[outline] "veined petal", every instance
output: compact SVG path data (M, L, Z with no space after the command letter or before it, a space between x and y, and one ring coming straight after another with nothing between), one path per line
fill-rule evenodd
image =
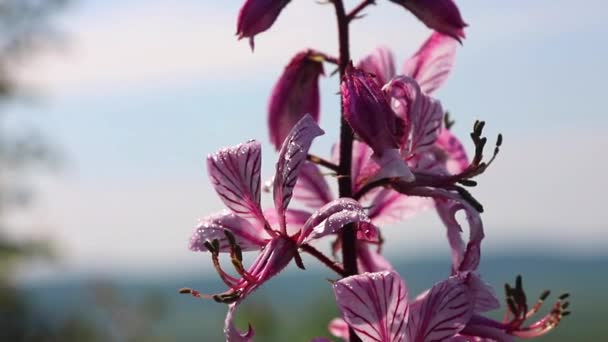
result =
M432 200L426 198L414 196L408 196L400 193L388 188L381 188L364 197L363 202L368 209L368 215L374 224L378 226L382 226L404 220L433 206Z
M333 196L324 175L316 164L307 161L302 167L293 194L293 198L310 208L317 209L321 207L332 200Z
M210 179L216 191L227 207L237 214L246 217L254 217L263 222L262 212L260 206L260 193L261 146L259 142L252 140L232 147L224 148L213 154L207 156L207 166Z
M319 122L320 106L319 83L319 76L323 74L322 57L316 52L311 50L307 50L297 54L286 67L274 88L269 102L268 119L270 138L277 151L293 127L305 114L310 114L315 121Z
M393 267L387 259L383 257L380 253L376 251L376 247L361 241L357 245L357 253L359 270L361 273L370 272L390 271L394 271Z
M357 334L363 342L385 342L402 341L405 333L409 313L408 290L402 278L395 272L384 271L386 272L366 273L345 278L334 283L334 292L336 296L337 302L344 319Z
M410 115L412 126L412 132L410 144L410 154L416 154L429 149L436 141L440 131L443 119L444 112L440 102L430 97L422 94L416 98L416 102L413 107L414 111L410 113Z
M463 199L457 195L444 191L448 194L443 194L445 199L439 198L435 200L437 212L446 227L447 231L448 240L452 250L454 272L472 271L476 270L480 262L481 246L481 242L484 237L483 224L480 217L479 212L472 207ZM461 235L462 229L460 224L456 218L456 213L460 210L464 210L469 226L469 240L466 247Z
M458 44L456 40L450 37L437 32L434 32L425 42L419 50L409 59L405 62L402 73L413 78L418 82L422 91L429 95L441 86L445 82L451 71L455 61L456 49Z
M314 138L325 133L315 122L310 115L305 115L294 127L283 143L277 164L273 187L273 194L275 207L279 215L280 228L285 229L284 213L289 203L301 169L305 162L310 147Z
M386 178L401 178L407 182L411 182L415 180L415 177L402 157L399 148L395 148L384 150L382 156L378 156L375 152L372 158L378 165L378 171L370 181Z
M301 243L320 238L330 234L334 234L341 230L346 224L354 223L358 223L358 238L372 240L377 237L377 230L359 203L351 198L340 198L327 204L315 212L307 221L304 225L299 241Z
M408 341L415 342L421 342L442 341L454 336L464 328L474 312L469 291L463 279L459 277L451 277L446 280L436 284L429 290L417 298L411 305L410 319L407 328Z
M389 48L385 46L378 46L371 54L367 56L358 63L357 68L363 70L376 76L380 84L385 84L392 78L395 76L395 64L393 55Z
M428 27L435 30L450 36L459 41L465 37L464 29L467 25L463 20L456 4L451 0L389 0L395 3L402 5L413 14Z
M343 341L348 342L350 337L349 334L349 328L347 323L341 318L336 318L332 320L331 320L328 326L328 329L330 333L334 336L342 339Z
M237 33L238 39L249 38L252 51L254 47L254 36L269 29L276 20L282 10L291 0L246 0L244 4L241 8L238 16L237 27Z
M312 213L307 211L295 209L288 209L284 212L285 216L285 221L287 228L287 233L291 236L299 231L310 217ZM280 223L279 216L275 208L269 208L264 211L264 215L271 226L278 226Z
M226 342L248 342L253 341L253 337L255 332L251 325L249 325L247 331L244 333L240 332L234 323L234 316L239 302L235 302L228 306L228 312L225 320L224 333L226 337Z
M208 251L204 245L205 241L212 241L216 239L220 242L220 252L230 252L229 243L224 231L228 231L234 235L236 242L241 248L244 251L260 250L268 241L271 238L261 226L255 225L231 212L225 210L219 213L205 217L200 221L196 230L190 240L190 249L194 251Z
M457 174L465 170L469 164L469 160L465 148L457 137L447 128L442 128L435 144L442 152L446 154L445 163L445 167L450 174Z
M467 284L471 293L474 303L474 312L478 313L485 312L493 310L500 308L500 303L497 298L493 287L482 280L479 275L473 272L470 272L463 275L467 277Z

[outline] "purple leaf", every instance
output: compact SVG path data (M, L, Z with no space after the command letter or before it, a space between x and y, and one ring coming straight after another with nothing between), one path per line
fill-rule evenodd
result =
M408 291L404 282L396 272L386 272L366 273L345 278L334 283L334 291L338 305L344 319L363 341L383 342L402 341L404 336L409 314Z
M285 212L285 221L287 228L287 232L290 236L298 232L302 228L305 223L310 217L311 213L307 211L295 209L287 209ZM278 226L280 223L279 216L275 208L269 208L264 211L264 215L271 226Z
M269 29L276 20L282 10L291 0L246 0L239 12L237 23L237 33L238 39L249 38L251 49L254 50L254 36Z
M405 62L402 73L415 79L424 93L430 95L443 84L449 75L453 67L455 59L457 45L457 41L448 36L435 32L429 37L418 51L409 59Z
M332 200L333 196L324 175L316 164L307 162L302 167L293 194L293 198L310 208L317 209L321 207Z
M453 0L389 0L395 3L402 5L413 14L428 27L435 30L450 36L459 41L465 37L464 29L467 25L463 20L459 11Z
M205 217L200 221L196 230L190 240L190 249L193 251L207 251L204 242L216 239L220 242L220 252L230 252L229 244L224 231L226 230L233 234L237 243L243 251L260 250L268 241L270 237L262 227L255 225L231 212L225 210L219 213Z
M319 76L323 74L323 67L322 63L323 57L316 52L311 50L307 50L296 55L285 68L283 73L274 87L269 103L269 110L268 123L271 141L277 150L280 148L283 142L295 124L306 114L310 114L315 121L319 122L320 106L319 83Z
M417 298L411 305L410 320L407 329L408 337L408 341L425 342L438 341L442 341L453 336L462 330L471 317L473 312L473 308L469 291L462 278L458 277L451 277L446 280L436 284L429 290Z
M285 222L284 213L289 203L301 169L305 162L310 147L314 138L325 133L315 122L310 115L305 115L294 127L283 143L281 148L274 178L273 191L274 202L279 218L281 229L285 230Z
M467 280L467 284L471 293L474 303L474 311L478 313L483 312L494 310L500 308L500 303L497 298L493 287L488 284L481 279L478 274L471 272L465 274Z
M331 320L328 326L328 329L331 334L336 337L340 338L344 341L348 342L350 337L349 334L349 328L346 322L341 318L336 318L332 320Z
M207 157L207 166L210 179L216 191L227 207L237 214L246 217L254 217L262 222L264 221L260 205L260 189L261 147L259 142L253 140L231 147L225 148Z
M386 46L379 46L371 54L367 56L358 63L357 68L376 76L380 84L385 84L392 78L395 76L395 64L392 52Z

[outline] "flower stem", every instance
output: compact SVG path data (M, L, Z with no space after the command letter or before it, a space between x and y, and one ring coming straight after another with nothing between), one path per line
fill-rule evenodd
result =
M343 267L336 262L332 260L324 254L312 246L307 244L300 245L300 247L303 251L311 255L316 258L331 269L340 275L344 277L344 271Z
M341 104L340 146L339 171L339 175L344 177L338 177L339 197L352 197L351 165L352 161L353 131L344 118L343 111L343 105ZM339 71L341 80L350 61L349 40L349 19L345 11L343 0L332 0L335 8L338 29L339 45ZM356 233L354 224L350 224L343 228L341 235L342 243L342 256L345 276L358 274L357 263ZM350 329L350 342L358 342L360 340L352 329Z

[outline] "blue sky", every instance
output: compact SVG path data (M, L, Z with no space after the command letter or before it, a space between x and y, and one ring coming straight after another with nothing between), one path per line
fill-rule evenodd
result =
M159 267L186 268L205 262L185 248L197 218L222 207L208 184L203 164L204 156L221 147L256 137L264 143L264 176L271 176L275 154L268 143L265 110L269 92L286 62L299 50L310 46L333 54L337 47L332 10L313 1L293 0L270 31L257 36L255 53L234 37L236 14L242 1L136 1L85 1L73 5L57 22L67 34L67 47L36 60L22 69L23 82L43 90L45 95L36 104L18 104L10 108L17 125L34 124L61 148L67 162L62 174L40 179L39 202L30 214L34 221L46 224L14 233L53 236L65 250L62 267L51 272L94 269L152 270ZM475 118L487 120L488 135L505 134L503 153L475 191L486 207L487 249L502 252L535 249L575 255L601 253L608 247L608 233L603 229L608 216L602 205L608 165L602 157L608 147L604 95L608 55L604 18L608 5L603 1L586 1L584 5L569 1L457 1L470 27L451 78L436 95L457 121L456 132L464 139ZM414 51L430 32L411 15L388 1L380 1L366 12L370 15L354 24L352 49L355 60L381 43L392 48L401 62ZM388 250L408 249L407 256L431 254L435 247L446 245L439 225L432 212L396 227L388 234L396 241ZM326 155L337 134L338 113L337 78L322 80L322 127L328 132L312 147L317 154Z

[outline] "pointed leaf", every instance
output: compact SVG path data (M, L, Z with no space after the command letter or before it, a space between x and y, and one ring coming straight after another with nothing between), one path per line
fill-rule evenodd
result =
M215 153L207 156L207 166L210 179L216 191L227 207L237 214L246 217L254 217L263 222L263 218L260 206L260 189L261 147L259 142L252 140L235 146L222 149Z
M338 281L334 285L334 292L336 296L337 302L344 319L363 341L383 342L402 341L404 336L409 314L408 291L403 279L395 272L384 271L386 272L368 273L348 277Z
M322 57L316 52L311 50L307 50L297 54L286 67L274 88L269 102L268 117L269 132L271 141L277 150L280 148L283 142L295 124L306 114L310 114L317 123L319 121L320 107L319 78L323 73Z
M310 147L314 138L325 133L315 122L310 115L305 115L294 127L283 143L277 164L273 187L273 194L275 207L279 215L279 219L281 227L285 228L285 223L283 217L289 203L301 169L305 162Z
M473 308L469 291L463 279L459 277L451 277L446 280L436 284L429 290L417 298L411 306L410 320L407 328L408 336L408 341L415 342L421 342L442 341L455 335L463 329L472 316Z
M405 62L402 73L415 79L424 93L430 95L443 84L448 77L454 65L456 50L458 44L456 40L449 36L434 32L413 56Z
M220 252L230 252L229 244L224 231L226 230L233 234L237 243L243 251L259 250L267 243L270 238L262 226L257 226L231 212L225 210L219 213L205 217L199 223L197 228L190 241L190 249L194 251L208 251L204 245L205 241L212 241L217 239L220 244Z

